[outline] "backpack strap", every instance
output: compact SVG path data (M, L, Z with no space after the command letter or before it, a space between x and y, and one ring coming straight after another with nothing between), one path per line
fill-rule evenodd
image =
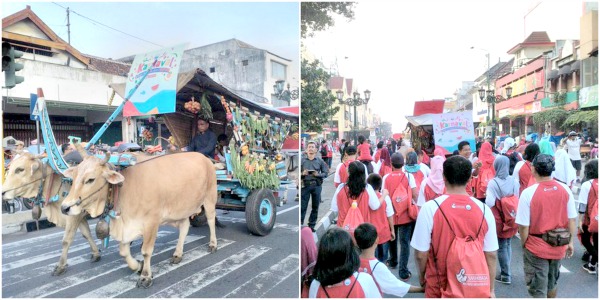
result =
M502 203L501 199L503 198L502 196L502 192L498 183L495 179L493 181L495 182L498 188L500 196L500 199L497 199L496 201L496 205L499 206L498 212L499 212L502 222L505 223L505 217L503 212Z
M380 262L378 261L377 261L373 268L372 267L370 275L372 275L375 269Z
M327 298L331 298L328 293L324 286L321 285L321 287L325 293Z
M360 272L358 272L356 278L355 276L355 280L352 285L348 293L345 298L349 298L350 295L355 285L358 280L358 276L360 275Z

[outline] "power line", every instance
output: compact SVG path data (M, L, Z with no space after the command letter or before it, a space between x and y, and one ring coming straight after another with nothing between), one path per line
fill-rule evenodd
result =
M85 16L84 16L73 10L69 10L73 13L83 18L88 20L93 23L106 27L110 29L126 35L131 37L151 44L159 47L164 48L164 46L149 41L138 37L127 33L109 26L97 21ZM60 7L64 9L68 9L67 8L55 2L51 2L53 3Z

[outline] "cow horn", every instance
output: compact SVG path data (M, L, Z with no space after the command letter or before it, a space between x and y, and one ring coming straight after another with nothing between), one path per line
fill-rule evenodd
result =
M75 143L74 145L77 151L78 151L84 160L86 158L89 157L89 156L86 150L82 147L81 143Z
M105 158L103 162L102 161L102 165L104 165L109 161L111 156L109 151L108 151L105 149L101 149L99 150L105 153Z

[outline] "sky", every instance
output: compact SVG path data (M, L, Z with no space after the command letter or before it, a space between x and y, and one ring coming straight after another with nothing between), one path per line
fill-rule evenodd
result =
M50 28L64 40L68 42L66 8L70 7L71 45L83 53L99 57L115 59L189 42L188 49L194 48L234 38L288 59L292 59L294 73L299 74L299 4L294 2L280 3L265 2L259 3L161 2L52 2L2 1L2 18L24 9L28 5ZM126 33L124 34L93 22L87 18ZM300 76L294 76L298 81Z
M337 67L340 76L354 79L354 86L364 97L363 90L371 90L371 99L368 105L386 121L392 123L394 132L403 131L407 123L404 116L412 115L414 101L440 99L453 96L454 92L461 87L463 81L473 81L487 70L488 61L485 54L490 53L491 67L500 60L507 61L512 57L507 51L524 40L533 31L546 31L553 42L559 39L580 39L580 18L582 14L582 2L573 0L535 1L528 0L478 1L408 1L386 2L361 0L355 7L355 19L349 22L341 17L336 18L335 26L325 31L316 33L314 37L303 40L303 44L314 57L323 61L325 66Z

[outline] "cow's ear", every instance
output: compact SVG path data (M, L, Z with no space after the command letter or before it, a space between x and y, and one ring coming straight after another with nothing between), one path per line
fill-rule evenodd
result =
M39 161L35 160L34 160L31 165L31 174L33 175L34 172L39 169L40 165Z
M115 171L109 170L105 171L104 171L102 175L109 183L114 184L118 184L124 181L124 176L123 176L119 173Z
M76 167L69 167L63 174L66 178L70 178L73 179L73 177Z

